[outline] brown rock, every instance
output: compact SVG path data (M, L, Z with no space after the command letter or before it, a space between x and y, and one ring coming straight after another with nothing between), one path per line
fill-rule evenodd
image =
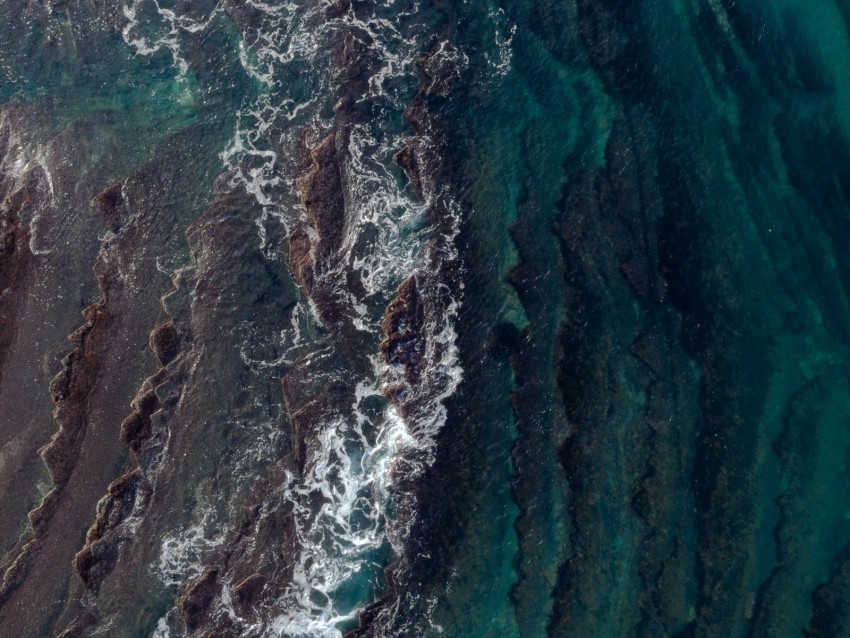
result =
M208 568L189 588L180 601L180 607L184 615L187 627L191 631L196 629L202 622L210 606L216 595L218 589L216 582L218 575L218 569Z
M415 146L412 143L405 146L393 156L393 160L404 169L410 181L411 186L415 194L420 200L424 199L422 182L418 160Z
M261 574L256 573L242 580L235 588L234 593L237 603L244 612L251 608L258 598L267 582L267 578Z
M400 285L395 298L388 307L382 321L382 327L385 337L380 346L385 360L390 364L403 366L405 377L409 383L414 383L420 376L420 367L424 354L424 305L417 287L416 276L411 276Z
M180 347L180 338L172 322L169 321L158 326L150 335L149 344L150 348L164 366L168 365L172 361L176 358L179 353Z
M101 215L101 217L111 230L116 231L120 228L120 208L124 202L123 187L121 183L114 183L92 199L90 206Z

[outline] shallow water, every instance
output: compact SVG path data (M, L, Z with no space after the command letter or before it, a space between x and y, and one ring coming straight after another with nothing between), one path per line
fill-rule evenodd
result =
M207 636L693 637L850 636L850 302L850 245L850 9L841 1L681 0L366 1L174 0L0 2L0 548L0 636Z

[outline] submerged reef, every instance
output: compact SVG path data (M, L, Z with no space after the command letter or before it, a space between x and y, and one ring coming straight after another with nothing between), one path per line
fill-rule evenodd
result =
M850 637L850 165L850 10L843 2L795 3L784 0L481 0L306 0L94 1L0 0L0 604L0 636L27 638L433 638L689 638Z

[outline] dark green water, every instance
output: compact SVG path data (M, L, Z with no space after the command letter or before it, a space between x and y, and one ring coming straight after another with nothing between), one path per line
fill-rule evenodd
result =
M114 5L96 0L0 2L0 585L0 636L247 637L656 638L850 637L850 17L845 0L627 0L419 1L140 0Z

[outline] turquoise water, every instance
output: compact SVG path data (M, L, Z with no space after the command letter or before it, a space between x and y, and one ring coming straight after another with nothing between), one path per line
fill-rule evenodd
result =
M850 242L850 9L842 1L739 0L305 1L0 2L0 519L0 636L208 636L533 638L850 636Z

